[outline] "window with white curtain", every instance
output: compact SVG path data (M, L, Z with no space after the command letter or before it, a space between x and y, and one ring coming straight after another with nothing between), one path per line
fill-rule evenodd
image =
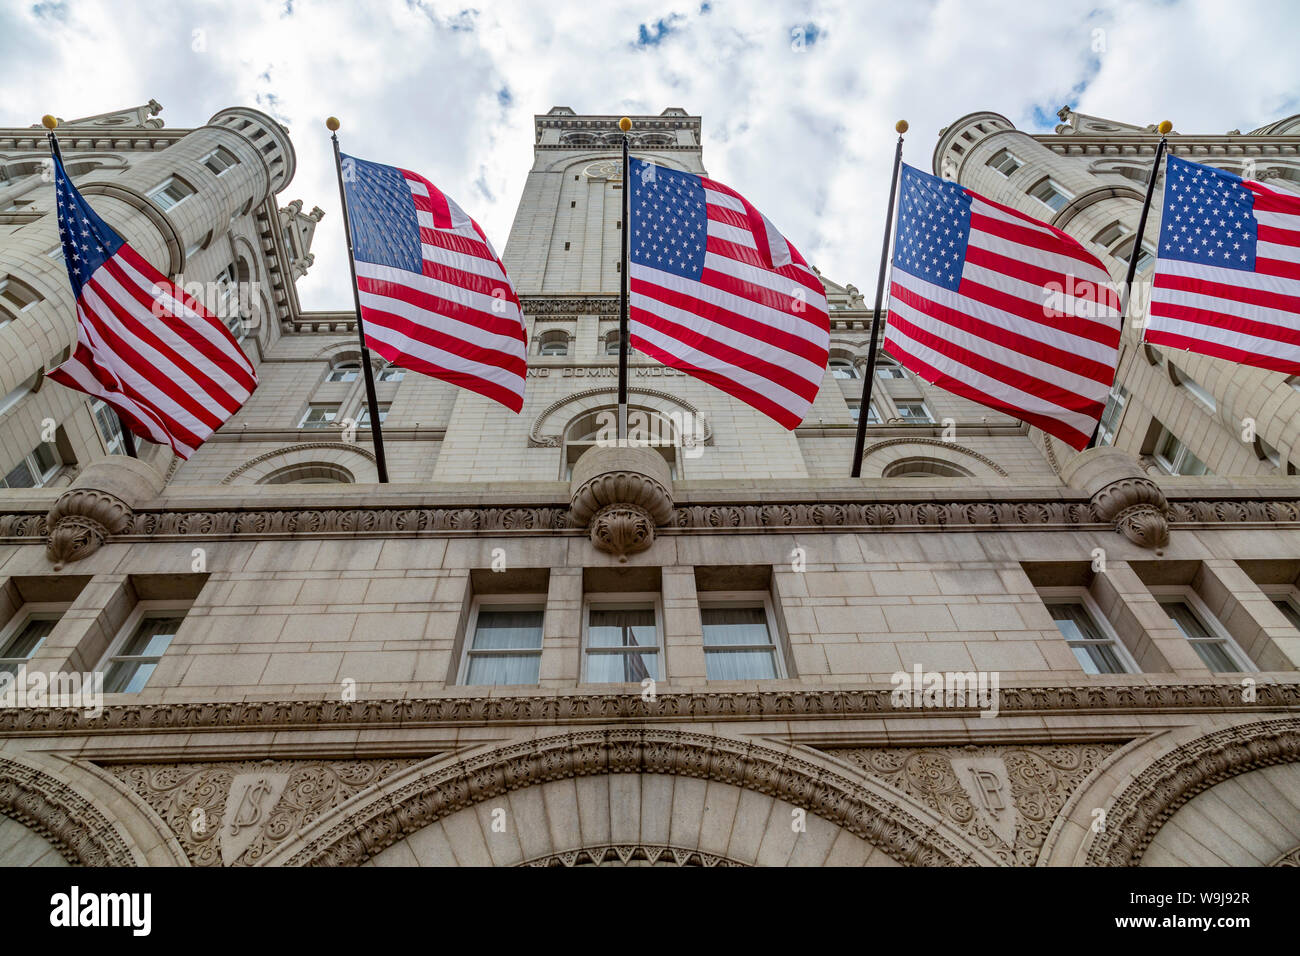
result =
M662 649L658 602L652 595L629 595L618 598L602 595L588 600L584 640L583 681L589 683L639 683L647 679L662 680Z
M775 679L784 676L781 658L777 651L769 607L764 597L750 600L702 603L701 615L707 679L740 681Z
M476 602L470 623L460 683L467 685L537 685L539 678L543 638L544 596L530 596L514 601L503 599Z
M1136 673L1139 669L1104 616L1084 589L1049 589L1040 592L1057 628L1071 650L1083 671L1088 674Z

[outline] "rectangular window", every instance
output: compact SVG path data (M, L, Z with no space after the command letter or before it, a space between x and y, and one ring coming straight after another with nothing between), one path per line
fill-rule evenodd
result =
M1176 386L1186 391L1207 413L1214 414L1217 410L1217 401L1211 393L1189 376L1170 363L1168 367L1168 371Z
M16 312L22 312L39 302L41 297L35 289L23 282L12 277L0 278L0 298Z
M1271 599L1274 604L1282 613L1293 627L1300 631L1300 607L1298 607L1294 597L1289 596L1273 596Z
M1137 668L1110 627L1109 622L1092 606L1084 591L1076 595L1045 601L1057 627L1086 674L1114 674L1135 672Z
M880 419L879 414L873 402L868 407L868 411L867 424L880 424ZM850 414L854 422L859 421L861 403L858 401L849 401L848 403Z
M94 399L91 404L91 408L98 431L103 441L108 454L125 454L125 441L120 421L115 410L101 399Z
M239 163L238 157L225 147L219 146L204 159L203 163L209 170L218 175Z
M539 678L543 636L545 596L530 596L516 603L500 601L476 603L470 624L466 655L462 668L461 683L467 685L537 685Z
M1161 606L1210 670L1217 673L1232 673L1250 670L1246 659L1221 624L1194 594L1189 592L1183 596L1173 598L1166 596L1160 598Z
M904 422L913 423L933 423L934 419L924 402L898 402L896 405L899 416Z
M136 693L143 689L184 620L184 615L152 614L146 611L139 619L130 636L109 658L103 689L108 693Z
M1154 453L1157 464L1168 474L1195 476L1212 474L1204 463L1188 449L1186 445L1165 427L1161 426Z
M1113 444L1130 393L1123 385L1116 383L1109 394L1099 425L1097 444L1101 446Z
M394 366L388 366L380 370L378 380L381 383L398 383L403 380L405 372L405 368Z
M362 406L358 416L357 425L369 427L371 421L368 403ZM378 407L379 421L381 425L385 422L391 406L387 403L379 403Z
M50 443L42 443L17 464L0 482L0 487L11 488L23 488L42 487L58 472L61 463L55 450Z
M156 203L164 210L169 210L196 191L182 180L177 177L172 177L148 193L148 197Z
M16 674L19 668L29 660L43 644L58 622L58 614L49 615L33 615L26 617L21 625L8 637L0 641L0 673Z
M1058 211L1066 205L1071 197L1069 193L1055 183L1049 178L1045 178L1030 189L1028 194L1046 205L1054 211Z
M584 639L584 681L590 683L639 683L647 678L657 680L662 678L659 616L656 602L652 596L628 596L627 600L608 602L602 594L602 601L588 604L586 631Z
M300 422L299 428L325 428L330 426L337 418L339 407L336 403L329 405L311 405Z
M769 680L783 676L766 600L761 599L747 602L724 602L700 607L706 666L706 679L711 680Z
M884 380L895 379L905 379L908 373L902 367L895 363L891 362L886 362L877 364L876 371L877 377Z
M1009 151L1003 148L987 161L987 165L994 169L1003 175L1008 177L1024 164Z

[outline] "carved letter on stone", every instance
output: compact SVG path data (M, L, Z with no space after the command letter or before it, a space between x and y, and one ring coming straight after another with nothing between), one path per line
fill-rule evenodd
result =
M220 841L223 864L229 866L248 848L264 828L272 810L283 794L289 779L286 773L245 773L237 776L232 780L224 812Z
M973 809L982 822L1006 844L1014 845L1019 822L1016 809L1010 798L1012 788L1003 761L997 757L982 756L967 758L956 758L952 760L952 767L959 781L970 796Z

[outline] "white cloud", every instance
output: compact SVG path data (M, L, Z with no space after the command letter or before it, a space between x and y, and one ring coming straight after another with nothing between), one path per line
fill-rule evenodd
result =
M871 290L878 258L896 118L910 120L905 160L928 169L938 130L969 111L996 110L1030 132L1050 129L1059 106L1144 124L1168 117L1185 132L1243 131L1296 111L1300 72L1292 42L1300 16L1287 0L1224 6L1215 0L1163 3L1075 0L1047 4L944 0L932 3L778 2L481 2L472 10L455 3L181 2L169 6L50 0L0 8L1 125L26 125L45 112L85 115L158 99L171 126L199 125L225 105L251 105L270 112L291 128L299 169L282 200L298 197L328 212L315 240L316 264L298 288L308 308L349 308L351 299L325 115L341 116L343 148L358 155L415 169L438 183L481 222L498 248L503 247L531 158L532 115L563 104L582 112L659 112L671 104L703 116L705 167L754 201L827 276Z

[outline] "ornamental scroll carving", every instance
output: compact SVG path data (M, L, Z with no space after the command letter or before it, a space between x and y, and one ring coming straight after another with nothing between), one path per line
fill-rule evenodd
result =
M110 772L139 795L157 812L195 866L252 866L279 844L297 835L323 813L420 760L414 758L341 761L235 761L211 763L135 764L112 766Z
M54 565L54 570L61 570L65 564L80 560L97 551L112 535L123 533L130 527L134 514L130 506L117 496L91 488L79 488L63 493L47 515L45 522L48 529L47 555Z
M992 852L1003 864L1021 866L1033 865L1053 823L1071 793L1118 748L1118 744L1067 744L1057 745L930 747L911 749L853 748L824 751L857 767L871 777L920 799Z
M1150 480L1144 477L1131 477L1112 482L1094 494L1092 504L1099 518L1112 523L1115 529L1140 546L1159 551L1169 544L1168 503L1162 491Z
M629 555L646 550L653 544L656 527L668 523L673 514L670 476L665 460L653 449L628 445L594 447L585 452L575 464L570 507L571 519L576 526L588 528L590 538L594 546L625 561Z

